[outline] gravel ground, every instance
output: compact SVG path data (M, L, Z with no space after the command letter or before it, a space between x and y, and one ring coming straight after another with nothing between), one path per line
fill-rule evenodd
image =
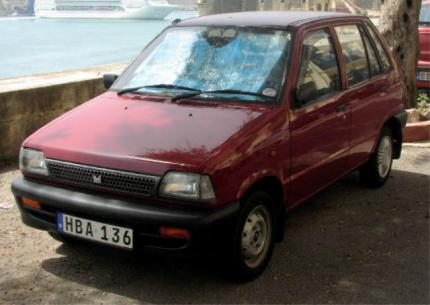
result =
M4 171L0 175L0 304L107 304L182 303L339 303L347 304L360 303L408 303L412 304L429 303L429 244L430 152L429 148L405 147L403 159L395 162L391 178L383 188L374 191L359 186L357 174L353 174L319 194L287 216L285 241L277 245L272 261L266 272L257 280L244 284L232 283L221 276L211 260L205 263L192 261L133 255L84 244L73 246L63 245L50 238L47 233L31 229L21 224L17 206L7 209L1 208L3 203L12 203L13 199L9 190L11 181L19 174L16 170Z

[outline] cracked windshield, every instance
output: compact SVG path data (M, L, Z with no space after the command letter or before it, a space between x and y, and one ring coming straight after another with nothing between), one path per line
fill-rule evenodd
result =
M161 91L166 92L165 88L149 88L161 84L165 84L188 88L201 91L232 90L238 90L258 94L274 99L278 94L283 78L291 34L284 30L241 28L207 27L180 27L168 30L145 50L113 88L118 90L142 86L141 93L156 93ZM254 100L262 97L242 95L241 99ZM172 94L177 94L178 88L170 90ZM227 96L232 93L221 94ZM218 92L216 97L221 97Z

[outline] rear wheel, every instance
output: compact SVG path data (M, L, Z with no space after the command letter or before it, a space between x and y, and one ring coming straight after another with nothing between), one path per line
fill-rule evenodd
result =
M273 252L275 231L274 214L274 204L272 198L266 193L262 191L256 191L247 198L241 210L237 226L235 231L232 260L231 261L231 270L235 278L245 281L253 279L262 273L267 265Z
M360 178L363 184L369 187L379 187L383 185L387 180L391 171L392 164L393 160L393 139L391 130L387 127L384 127L381 134L378 144L375 151L370 160L363 165L360 169Z

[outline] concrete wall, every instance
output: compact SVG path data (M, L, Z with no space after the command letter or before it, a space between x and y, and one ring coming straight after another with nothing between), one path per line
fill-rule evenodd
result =
M234 12L237 12L242 11L242 0L198 0L198 5L199 15L202 16L214 14ZM247 1L249 0L244 0Z
M126 65L111 65L87 69L45 74L0 80L0 166L16 162L21 144L24 139L39 128L58 116L105 91L102 81L102 75L106 73L115 73L119 75Z
M243 0L242 3L242 11L256 11L257 9L259 0Z

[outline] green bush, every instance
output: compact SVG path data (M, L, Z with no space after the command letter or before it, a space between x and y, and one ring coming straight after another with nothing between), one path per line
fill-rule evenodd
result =
M430 100L429 95L428 95L424 93L420 93L417 98L417 100L416 109L420 112L422 116L425 116L428 112L430 109L430 103L429 105Z

